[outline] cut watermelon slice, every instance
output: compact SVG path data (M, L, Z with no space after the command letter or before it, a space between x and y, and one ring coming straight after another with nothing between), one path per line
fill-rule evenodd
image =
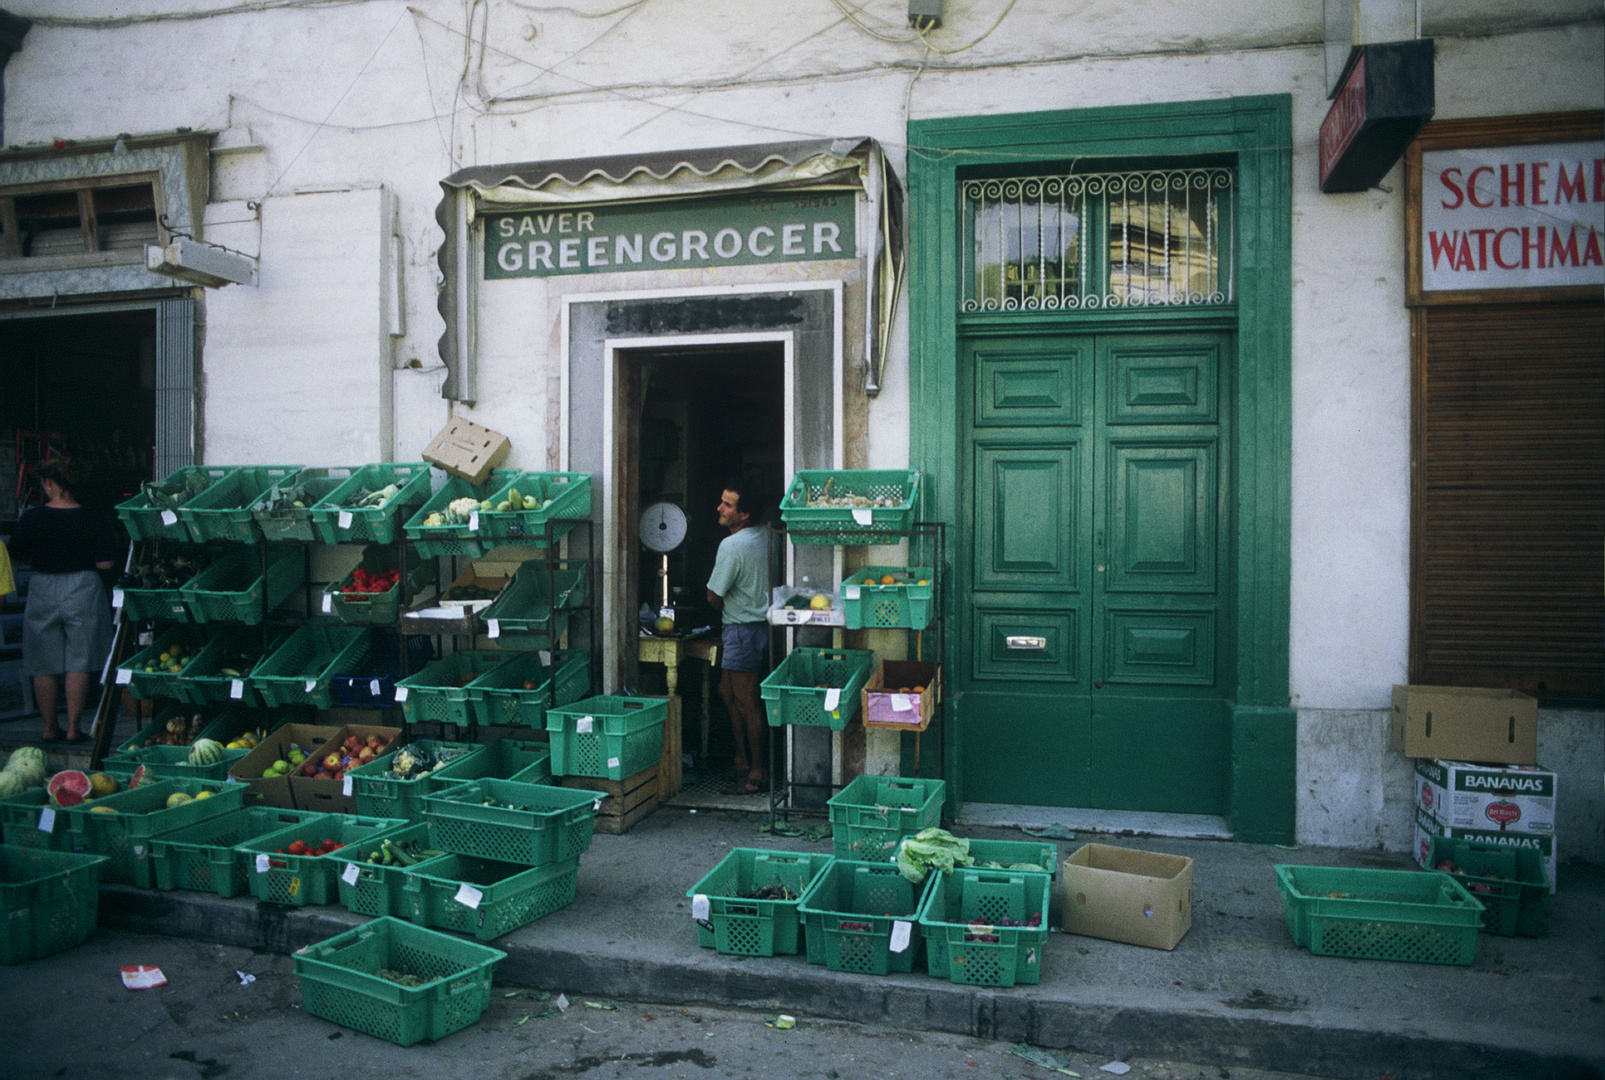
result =
M89 796L91 784L88 776L82 772L74 770L64 770L54 775L48 782L47 789L53 802L60 807L69 807L79 805Z
M127 786L130 791L154 779L154 777L148 774L144 765L139 765L135 770L130 779Z

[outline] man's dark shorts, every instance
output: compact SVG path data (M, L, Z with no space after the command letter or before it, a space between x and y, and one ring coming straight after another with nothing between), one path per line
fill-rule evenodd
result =
M723 670L746 672L760 672L765 670L768 639L768 624L763 622L724 625L721 632L721 658L720 665Z

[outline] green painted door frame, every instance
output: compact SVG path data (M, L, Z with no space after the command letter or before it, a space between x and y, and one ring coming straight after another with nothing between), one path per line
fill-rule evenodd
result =
M1221 558L1232 560L1237 583L1235 665L1229 676L1229 818L1239 841L1291 843L1295 832L1296 715L1289 705L1290 456L1291 390L1291 98L1272 96L920 121L909 123L911 374L911 465L924 472L928 515L957 525L960 505L953 479L962 475L958 401L959 309L959 177L967 170L1102 157L1124 159L1232 155L1237 163L1235 452L1232 490L1234 533ZM963 316L965 331L1009 328L1091 332L1195 325L1202 308L1129 308L1090 312L1001 313ZM966 713L962 694L949 703L945 764L951 810L965 799L960 783ZM951 566L943 574L945 610L955 611ZM942 660L952 671L959 658L946 654Z

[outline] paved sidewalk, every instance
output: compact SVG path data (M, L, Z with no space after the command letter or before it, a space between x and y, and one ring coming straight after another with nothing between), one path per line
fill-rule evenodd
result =
M1121 1056L1133 1053L1341 1077L1428 1080L1475 1077L1597 1077L1605 1075L1605 872L1600 867L1562 866L1560 892L1549 903L1548 934L1539 940L1479 935L1475 962L1470 968L1321 958L1291 944L1272 867L1278 863L1412 869L1404 856L1330 849L1287 849L1211 841L1095 836L1057 841L1061 860L1087 839L1195 858L1194 926L1174 951L1165 952L1054 932L1049 937L1039 986L971 989L917 973L876 977L836 973L798 957L727 957L698 947L685 892L733 846L830 852L831 842L767 836L755 815L664 807L623 836L598 835L581 861L575 903L495 942L510 955L498 971L498 982L643 1001L735 1005L957 1033ZM102 925L286 952L363 921L341 907L287 909L189 892L159 893L109 885L102 892ZM1030 840L1018 830L965 828L963 835ZM1057 885L1051 922L1061 921Z

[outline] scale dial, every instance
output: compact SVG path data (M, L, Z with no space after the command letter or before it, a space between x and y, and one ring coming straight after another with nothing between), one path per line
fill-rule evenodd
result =
M646 508L641 514L639 531L641 541L645 547L655 552L666 553L673 551L683 543L687 533L687 520L684 511L678 506L669 502L658 502Z

